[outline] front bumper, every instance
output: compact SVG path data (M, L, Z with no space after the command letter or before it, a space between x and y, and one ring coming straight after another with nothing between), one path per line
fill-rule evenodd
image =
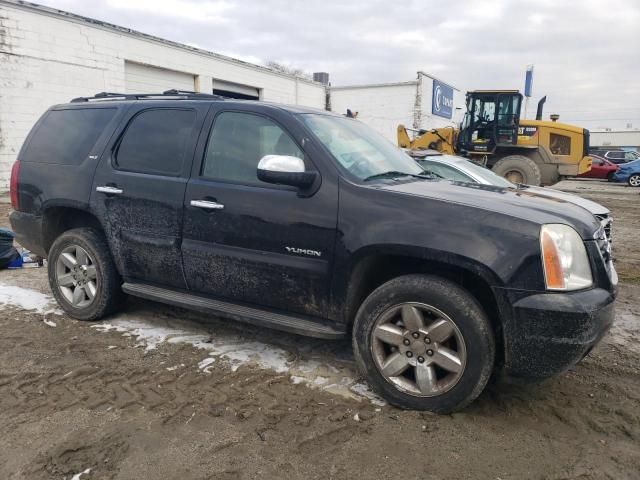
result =
M10 214L10 220L11 226L15 234L15 241L28 250L42 257L46 257L47 253L44 248L42 224L42 218L34 215L22 212L15 211Z
M616 291L611 292L600 287L584 291L563 293L537 293L499 288L500 307L503 320L504 336L504 372L508 377L533 378L544 378L563 372L580 361L602 338L612 325L615 316L614 305Z
M613 180L616 182L626 182L629 175L624 173L616 172L613 176Z

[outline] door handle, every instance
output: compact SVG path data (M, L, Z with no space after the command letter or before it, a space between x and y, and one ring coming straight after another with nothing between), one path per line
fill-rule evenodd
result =
M119 188L111 186L98 186L96 189L97 192L108 194L122 194L123 190Z
M190 205L196 207L206 209L215 210L219 210L224 209L224 205L213 201L201 200L191 200Z

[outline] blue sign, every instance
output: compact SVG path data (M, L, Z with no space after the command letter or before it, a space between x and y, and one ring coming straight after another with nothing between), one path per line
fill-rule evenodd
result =
M525 81L525 96L527 97L531 97L532 95L533 83L533 76L534 66L530 64L527 68L526 72Z
M453 110L453 88L439 81L434 79L433 82L432 105L432 113L439 116L450 119L452 118Z

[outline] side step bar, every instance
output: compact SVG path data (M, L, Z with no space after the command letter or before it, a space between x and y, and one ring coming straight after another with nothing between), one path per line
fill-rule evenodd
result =
M310 317L302 318L263 310L251 307L226 302L184 292L167 289L147 284L126 282L122 286L122 290L130 295L202 312L215 314L243 322L276 329L307 336L329 339L338 339L346 337L346 331L335 329L325 324L315 321Z

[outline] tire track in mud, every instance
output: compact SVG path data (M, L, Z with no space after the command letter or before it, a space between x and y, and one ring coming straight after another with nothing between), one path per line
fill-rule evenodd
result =
M558 379L531 387L493 387L465 412L442 418L385 407L377 414L368 402L358 403L300 385L292 385L288 374L244 366L235 372L221 359L212 364L208 375L196 367L207 353L186 345L162 345L150 353L134 346L137 342L118 333L99 333L85 325L60 316L56 329L44 326L39 315L20 312L8 316L0 314L1 330L8 334L0 337L0 426L9 438L17 438L31 426L53 415L70 419L86 414L95 419L109 418L113 425L94 432L89 427L69 430L40 449L22 470L4 470L1 464L7 457L0 452L0 478L67 479L91 466L94 478L136 478L122 473L132 458L140 462L139 437L126 431L130 423L143 430L153 421L150 436L184 442L185 452L191 448L191 429L218 433L221 423L231 426L224 436L214 437L202 452L203 465L218 467L219 476L189 475L175 478L254 478L256 470L233 458L253 458L265 468L265 463L278 458L272 470L263 470L276 476L287 471L290 478L326 478L319 474L304 476L315 467L342 473L336 478L358 478L351 464L361 458L358 468L373 475L373 464L387 453L379 448L394 441L399 451L429 442L440 457L472 442L471 459L457 458L458 472L478 472L477 478L491 478L472 454L476 448L495 465L508 463L499 458L517 446L522 447L523 459L510 460L509 465L519 476L503 475L499 478L527 478L528 457L549 464L530 468L528 473L543 472L537 478L630 478L640 467L640 371L637 352L606 341L579 366ZM395 468L407 468L411 479L418 464L388 459ZM102 448L112 452L104 465L94 462ZM360 423L353 420L355 412L369 412L360 416ZM489 446L497 447L501 454L492 456Z

